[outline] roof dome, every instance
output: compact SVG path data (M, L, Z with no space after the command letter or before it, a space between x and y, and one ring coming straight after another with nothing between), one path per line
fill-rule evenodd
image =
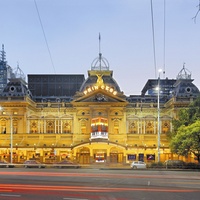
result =
M80 89L80 92L82 92L86 90L87 88L92 86L96 84L101 78L102 83L108 86L114 90L120 93L121 92L120 88L117 83L112 76L113 72L111 71L96 71L90 70L92 71L88 71L88 77L83 83Z
M109 63L107 59L101 56L103 55L100 53L99 52L99 57L95 58L92 63L91 66L91 70L101 70L99 71L104 70L109 70Z
M9 79L9 81L6 86L3 90L0 96L5 97L23 97L27 96L31 98L32 98L32 94L28 88L27 87L25 81L20 78L12 78L14 79Z
M185 68L185 62L183 66L183 67L179 73L178 72L177 79L191 79L191 72Z
M26 79L26 77L24 73L19 66L19 64L18 64L16 69L14 69L15 73L15 77L18 78L20 78L25 81Z

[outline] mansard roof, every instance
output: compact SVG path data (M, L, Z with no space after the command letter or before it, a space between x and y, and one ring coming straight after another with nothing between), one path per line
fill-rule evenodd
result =
M23 79L19 78L11 78L13 79L9 79L9 81L6 86L3 90L1 94L0 95L2 97L23 97L27 96L31 98L32 98L32 94L29 89L28 90L27 84Z
M96 83L98 79L98 76L101 76L102 80L104 84L110 86L108 87L112 87L115 90L120 93L121 91L119 86L113 77L113 71L108 70L106 71L99 70L95 71L96 70L90 70L92 71L88 71L88 78L85 80L80 88L80 92L82 92Z

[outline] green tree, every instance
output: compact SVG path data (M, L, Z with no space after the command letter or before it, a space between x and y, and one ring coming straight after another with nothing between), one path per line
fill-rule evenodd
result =
M168 137L170 144L171 151L179 155L186 156L190 153L193 153L197 158L199 163L200 161L200 156L199 158L200 150L200 95L196 100L189 105L188 108L184 108L179 111L177 119L172 120L173 126L173 132L169 133L168 132Z
M178 128L177 134L173 135L170 142L170 147L172 152L177 154L179 155L186 156L191 153L193 153L196 157L199 163L200 163L200 120L195 121L197 122L191 124L187 126L183 125L182 126Z
M178 131L179 127L181 127L183 125L187 126L188 125L190 120L188 110L187 108L183 108L185 109L181 109L178 114L178 119L173 119L172 124L173 122L173 127L174 133L172 134L174 134Z
M193 123L197 120L200 119L200 95L196 100L189 105L188 108L184 108L180 110L178 114L178 118L177 119L173 119L172 124L173 122L173 126L174 132L169 135L171 136L177 133L178 129L183 125L187 126Z

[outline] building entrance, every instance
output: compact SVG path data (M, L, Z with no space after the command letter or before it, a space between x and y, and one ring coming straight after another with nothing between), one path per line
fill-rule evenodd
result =
M88 148L84 148L79 151L81 152L78 152L76 156L76 160L81 164L89 164L90 162L90 152Z
M118 163L118 153L111 153L110 156L110 163Z
M110 163L122 163L123 161L123 153L110 153Z

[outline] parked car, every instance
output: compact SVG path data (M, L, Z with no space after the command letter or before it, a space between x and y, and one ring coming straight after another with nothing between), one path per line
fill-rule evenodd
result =
M53 166L59 168L80 168L80 165L76 163L72 162L68 160L62 160L62 161L54 163Z
M24 167L27 168L45 168L46 167L45 164L38 162L40 161L32 160L26 160L24 163Z
M11 164L4 160L1 160L0 163L0 167L3 168L13 168L14 166L15 165Z
M186 164L184 161L180 160L166 160L165 163L166 168L185 168Z
M142 161L133 161L130 166L131 166L132 169L145 169L146 167L146 163Z

